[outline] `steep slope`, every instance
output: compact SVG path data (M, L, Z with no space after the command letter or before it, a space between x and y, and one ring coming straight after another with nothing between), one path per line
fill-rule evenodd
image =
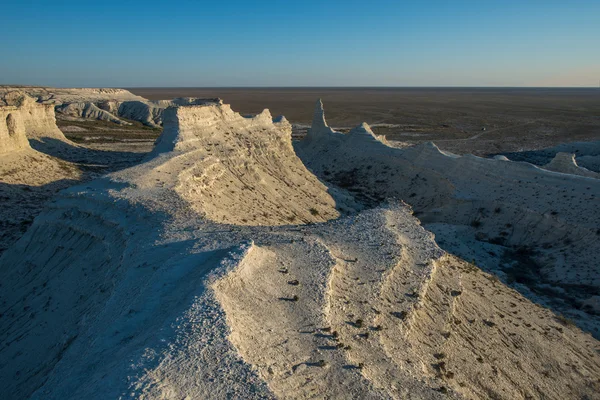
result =
M26 129L25 124L28 118L25 115L30 109L27 104L24 104L20 101L18 93L11 93L3 97L0 101L0 154L12 153L27 149L30 149L26 134Z
M48 138L62 140L66 140L63 134L56 125L56 121L54 111L54 107L51 105L37 103L28 95L21 91L0 91L1 96L3 100L0 104L4 104L16 107L22 111L19 114L20 124L23 128L28 139L39 139Z

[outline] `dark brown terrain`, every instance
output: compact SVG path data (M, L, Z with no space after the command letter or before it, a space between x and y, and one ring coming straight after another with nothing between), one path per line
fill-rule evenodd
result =
M302 132L302 125L310 125L315 99L322 98L326 108L328 123L337 128L348 129L364 121L370 124L376 133L385 135L389 140L416 143L433 140L440 148L461 154L470 153L481 155L493 153L537 149L556 145L565 142L600 140L600 89L594 88L129 88L134 93L150 99L168 99L176 97L221 97L236 110L245 113L257 113L268 107L274 116L282 114L294 124L297 132Z

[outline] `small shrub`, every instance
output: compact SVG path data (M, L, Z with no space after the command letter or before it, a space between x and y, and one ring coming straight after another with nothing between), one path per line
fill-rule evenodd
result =
M319 211L318 210L314 208L310 208L310 210L309 210L311 214L311 215L315 216L319 215Z
M481 226L482 224L480 220L478 219L474 219L476 220L472 220L470 224L472 227L477 228Z
M398 312L390 312L391 315L402 320L404 320L405 319L407 315L406 311L402 311Z

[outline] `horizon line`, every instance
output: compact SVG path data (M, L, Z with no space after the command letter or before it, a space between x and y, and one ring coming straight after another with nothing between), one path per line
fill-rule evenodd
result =
M499 85L493 86L474 86L452 85L430 86L425 85L419 86L415 85L393 86L376 85L374 86L329 86L321 85L311 86L307 85L303 86L66 86L60 85L56 86L48 85L24 84L9 84L1 83L0 87L39 87L43 88L74 89L600 89L600 86L503 86Z

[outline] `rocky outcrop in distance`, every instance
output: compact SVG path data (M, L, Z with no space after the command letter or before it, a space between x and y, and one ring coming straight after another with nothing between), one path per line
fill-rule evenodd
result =
M558 152L551 162L543 166L544 169L551 171L575 175L577 175L595 178L599 178L600 174L581 167L577 163L575 158L575 154L571 153L562 152Z
M14 87L0 86L0 93L18 89L32 97L42 104L54 105L56 112L67 118L75 118L105 121L123 125L131 125L131 121L136 121L148 126L156 128L162 126L163 113L166 108L174 106L197 105L212 101L215 99L180 98L151 101L123 89L111 89L73 88L69 89L36 87Z
M18 91L12 91L8 92L0 93L0 111L2 119L0 125L0 140L2 144L1 148L3 152L12 151L16 151L30 148L28 140L37 140L43 138L52 138L66 141L64 134L57 128L53 105L50 105L37 103L25 93Z
M510 159L516 161L525 161L540 166L548 165L559 153L566 153L575 155L575 162L579 168L584 168L593 172L600 173L600 141L594 142L577 142L565 143L549 148L538 150L516 152L503 154Z

